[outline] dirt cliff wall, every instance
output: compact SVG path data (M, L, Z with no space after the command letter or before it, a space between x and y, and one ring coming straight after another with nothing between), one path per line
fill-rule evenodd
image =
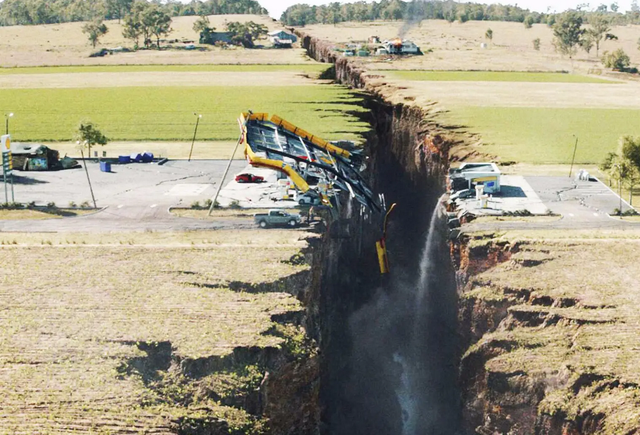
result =
M632 420L636 399L630 400L636 384L619 377L599 373L595 366L578 368L563 362L564 355L540 352L546 339L568 355L579 352L581 326L612 321L596 319L585 310L573 310L579 299L549 296L532 288L478 280L480 275L501 265L509 271L523 269L535 276L533 269L546 261L521 256L519 243L500 240L476 240L472 237L450 245L451 266L439 269L443 275L454 274L457 288L457 334L442 332L456 342L456 350L446 349L447 363L456 365L459 390L463 434L495 434L584 435L602 433L639 433ZM376 275L375 257L369 248L379 233L376 223L344 212L343 219L352 219L352 236L337 240L325 235L312 285L315 317L310 325L321 348L320 377L321 434L366 433L400 433L403 424L395 391L400 382L397 375L383 364L371 363L381 386L360 389L375 397L375 401L360 398L374 413L370 415L360 407L357 396L342 393L350 388L354 370L368 370L367 366L354 366L350 356L356 351L368 354L346 330L354 329L354 314L363 313L376 317L380 312L368 308L387 283ZM298 31L303 47L318 61L331 63L336 81L354 88L367 90L371 96L365 103L370 112L371 133L367 139L368 177L375 191L384 193L388 204L396 202L400 205L392 220L388 242L393 265L403 273L416 269L428 219L442 191L449 162L456 160L452 149L463 140L429 117L429 111L411 104L391 104L385 98L390 89L381 90L367 82L367 73L357 60L344 57L332 50L334 45ZM359 413L370 425L350 425L348 418ZM527 362L528 351L537 355L535 364ZM558 344L557 337L563 337L565 343ZM376 349L375 339L367 344ZM547 255L543 248L536 255ZM363 227L364 236L356 230Z
M403 414L397 395L402 370L394 359L394 341L400 341L393 331L403 335L407 316L403 290L411 286L419 268L432 213L445 188L445 180L449 162L449 152L452 142L446 131L429 120L428 111L411 104L390 105L367 81L364 71L357 63L336 54L332 49L332 45L302 33L298 33L304 48L318 61L332 63L336 81L356 89L363 89L369 92L363 104L369 110L368 121L373 128L366 138L367 169L365 174L374 192L383 194L387 204L398 203L390 219L387 241L394 278L380 277L373 243L381 237L382 215L360 214L345 202L341 208L341 224L349 229L340 237L332 237L330 230L324 237L312 286L316 304L311 303L314 320L309 326L320 347L320 379L321 433L334 435L361 433L402 434ZM435 330L455 318L455 293L453 268L444 265L442 287L452 289L434 296L449 318L432 326ZM448 433L458 416L455 403L437 418L419 424L433 429L429 433ZM433 381L434 390L443 391L443 404L456 401L454 370ZM451 340L433 360L434 364L453 367L455 340ZM384 333L381 324L387 325Z

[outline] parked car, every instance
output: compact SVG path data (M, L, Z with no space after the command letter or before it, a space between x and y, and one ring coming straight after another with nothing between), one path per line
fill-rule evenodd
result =
M235 177L235 181L239 183L260 183L264 182L264 177L255 175L248 173L244 173L240 174Z
M271 226L285 225L291 227L295 227L301 224L301 216L298 214L291 214L281 210L273 209L268 211L268 213L260 213L254 214L254 220L261 228L265 228Z
M298 203L301 205L316 205L320 204L320 198L316 195L308 193L303 193L305 194L298 195Z

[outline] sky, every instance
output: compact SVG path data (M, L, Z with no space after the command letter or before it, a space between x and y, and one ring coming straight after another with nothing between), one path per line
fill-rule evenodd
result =
M561 12L567 9L574 8L579 4L588 3L592 9L603 3L610 5L615 0L600 0L596 1L590 0L530 0L504 1L496 0L488 3L495 3L517 5L523 8L541 12L547 12L547 7L551 7L551 11ZM311 5L319 5L331 2L327 0L258 0L261 5L267 9L272 17L279 19L283 11L289 6L300 3L305 3ZM631 0L619 0L617 2L620 8L619 11L624 12L630 8ZM486 3L477 0L473 2Z

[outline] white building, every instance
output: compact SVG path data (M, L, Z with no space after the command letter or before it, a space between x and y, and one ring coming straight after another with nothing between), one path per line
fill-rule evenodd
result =
M297 41L297 37L295 35L283 30L273 31L268 33L269 38L274 45L282 47L287 46L291 46Z

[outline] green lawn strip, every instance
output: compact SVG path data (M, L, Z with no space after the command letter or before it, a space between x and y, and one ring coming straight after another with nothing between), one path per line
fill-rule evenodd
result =
M112 72L116 73L129 72L267 72L290 71L313 72L319 73L324 71L329 67L327 64L315 63L307 63L303 64L241 64L235 65L231 64L211 65L213 64L193 65L128 65L64 66L42 67L18 67L4 68L0 67L0 74L34 74L89 73L99 73Z
M615 84L620 82L580 75L563 73L523 72L474 71L396 71L386 72L392 77L409 80L420 81L479 81L502 82L529 82L552 83L600 83Z
M481 136L484 144L481 151L498 156L503 160L537 164L558 164L571 162L575 139L572 135L576 135L579 139L575 161L579 164L599 164L609 152L616 152L619 138L624 135L640 135L640 110L619 109L536 108L472 107L454 108L447 116L449 121Z
M213 87L144 87L57 89L0 89L0 111L16 113L9 125L15 141L70 141L80 120L89 119L96 123L110 140L159 140L191 141L194 131L195 120L194 111L202 114L197 133L197 141L235 141L238 137L237 117L244 111L275 113L302 128L327 139L354 139L367 129L367 124L348 114L365 111L357 105L359 100L348 88L333 86L313 86Z

